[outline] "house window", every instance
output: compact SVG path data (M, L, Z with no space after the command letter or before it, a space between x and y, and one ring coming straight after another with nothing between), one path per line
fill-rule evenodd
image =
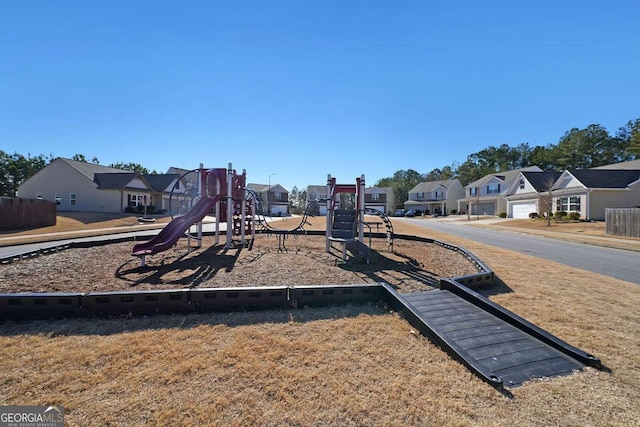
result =
M420 192L418 193L417 193L416 197L418 200L423 199L424 199L424 192Z
M557 199L557 211L574 212L579 212L581 209L581 200L580 196L573 196L571 197L562 197Z
M373 193L375 194L371 194L371 200L374 201L378 201L380 198L378 193Z
M478 188L476 187L471 187L469 190L469 192L470 196L474 196L478 195L478 191L477 193Z
M138 195L132 194L133 195L129 195L129 207L131 207L144 206L146 201L146 196L142 195Z
M44 199L43 194L44 193L37 193L36 195L36 199L41 200L43 200Z
M280 200L282 197L282 193L280 192L275 192L275 198L276 200Z
M57 205L61 205L62 195L61 193L55 193L55 202Z
M77 194L75 193L70 193L70 204L71 206L75 206L77 203Z
M443 198L443 192L441 191L436 190L435 193L435 199L437 199L438 200Z
M487 194L499 194L500 192L500 184L498 183L492 183L487 185Z
M525 187L525 181L524 179L520 179L519 184L519 189L524 189Z

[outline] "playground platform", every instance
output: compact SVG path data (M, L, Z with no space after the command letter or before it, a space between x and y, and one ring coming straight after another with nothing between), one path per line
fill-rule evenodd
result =
M596 366L600 363L594 358L574 348L541 330L551 342L545 342L520 322L511 322L445 289L397 295L398 302L414 321L414 325L433 342L446 349L451 356L465 364L487 382L508 387L518 386L527 381L537 378L563 376L581 369L587 364Z

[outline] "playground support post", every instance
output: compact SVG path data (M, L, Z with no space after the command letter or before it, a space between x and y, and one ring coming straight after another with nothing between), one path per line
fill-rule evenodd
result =
M228 249L231 247L232 236L233 230L233 170L232 165L233 164L229 163L227 173L227 212L226 235L226 243L225 248Z
M358 228L358 239L360 242L364 242L364 223L365 201L365 176L366 175L362 174L359 180L358 184L358 195L357 193L358 201L357 199L359 221Z
M330 248L331 244L330 241L332 225L332 179L331 174L328 174L327 181L326 206L326 252L330 252Z
M198 177L199 193L203 198L203 190L205 196L208 196L208 188L202 188L203 184L204 165L201 162L200 164ZM202 246L203 232L203 222L201 219L197 224L196 229L197 227L197 248L200 248ZM205 187L208 185L208 182L204 182Z
M246 184L246 169L243 169L242 177L242 181L240 187L238 191L243 191L243 194L238 194L238 197L242 196L239 202L241 209L241 228L240 232L242 245L244 246L246 242L245 239L246 214L246 198L244 193L244 189Z
M251 240L253 241L255 240L256 226L256 211L257 207L256 205L256 201L254 197L250 198L249 206L251 214Z
M219 198L215 205L216 220L215 223L215 245L219 244L220 229L220 225L222 217L221 210L221 198ZM223 183L219 180L217 180L216 185L216 194L222 194L223 188Z
M203 169L203 165L201 162L197 173L196 186L196 192L201 198L203 195L203 180L204 174ZM196 248L200 248L202 239L202 221L200 221L195 224L196 226ZM187 246L189 251L191 251L191 241L192 237L191 232L191 225L187 230L186 234L187 238ZM194 200L193 197L190 201L190 205L189 208L192 208L194 204Z

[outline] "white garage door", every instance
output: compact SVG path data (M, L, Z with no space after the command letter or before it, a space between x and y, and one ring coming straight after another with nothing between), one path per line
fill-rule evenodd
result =
M287 206L285 205L271 205L271 215L286 215L287 213Z
M370 205L366 207L372 209L373 209L378 211L382 213L385 213L385 206L380 206Z
M536 203L524 202L519 203L513 203L510 205L512 210L510 216L513 218L529 218L529 214L537 211Z

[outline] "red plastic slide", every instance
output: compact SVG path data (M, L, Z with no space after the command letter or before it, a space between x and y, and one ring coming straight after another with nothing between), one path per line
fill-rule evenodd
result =
M139 256L150 255L164 251L170 248L183 236L190 226L202 220L211 210L220 198L220 194L211 198L205 197L200 199L186 214L175 218L164 227L159 234L155 236L149 241L135 245L132 251L132 256Z

